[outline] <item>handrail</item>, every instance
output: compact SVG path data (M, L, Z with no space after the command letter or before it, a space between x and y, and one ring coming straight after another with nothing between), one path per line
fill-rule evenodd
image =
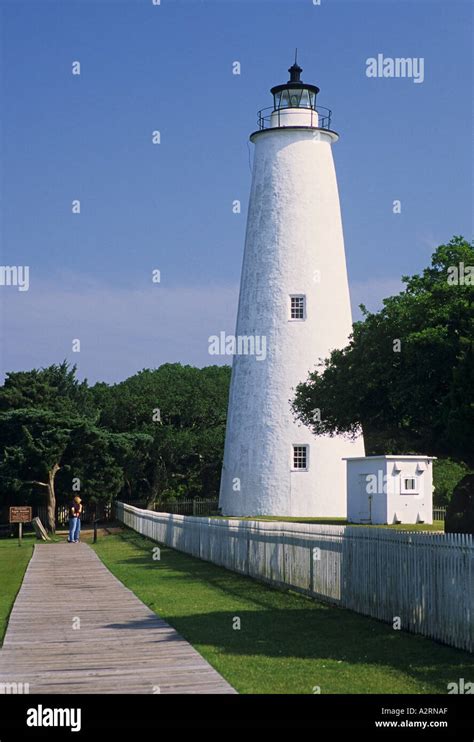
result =
M279 108L269 107L262 109L258 112L258 117L257 121L259 130L274 128L274 114L277 114L278 122L278 127L284 127L285 123L280 124L280 118L282 114L286 117L287 113L291 113L292 117L299 114L307 116L309 112L315 112L318 116L318 128L330 130L331 124L332 111L325 107L317 106L313 108L306 107L294 108L285 107ZM301 125L304 126L303 122Z

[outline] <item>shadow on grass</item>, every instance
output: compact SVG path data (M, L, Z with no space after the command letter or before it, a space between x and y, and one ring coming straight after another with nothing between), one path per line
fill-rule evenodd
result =
M138 556L115 560L115 564L125 568L132 580L139 579L131 587L153 610L157 604L160 617L176 629L180 635L196 647L208 647L221 654L307 660L329 660L350 665L371 665L405 673L417 681L434 686L446 693L448 683L461 677L470 678L474 675L474 658L466 652L445 646L427 638L394 630L389 625L346 609L331 606L293 592L279 590L260 582L161 545L161 561L152 561L151 550L156 543L132 532L124 531L119 538L143 553ZM168 614L159 609L163 592L172 590L173 582L177 584L174 601L180 607ZM147 620L113 627L127 629L153 626L154 616ZM204 599L202 593L205 585L215 592L215 601L207 591ZM147 570L155 570L156 582L150 583ZM240 630L233 630L234 617L240 618ZM221 602L222 610L215 608Z

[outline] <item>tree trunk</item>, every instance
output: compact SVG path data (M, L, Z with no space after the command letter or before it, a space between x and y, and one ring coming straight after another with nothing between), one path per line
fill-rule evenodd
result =
M156 497L155 493L151 489L151 493L147 499L146 505L146 509L148 510L152 510L153 509Z
M52 468L48 473L48 481L47 483L36 480L30 480L30 483L43 487L47 489L47 508L48 530L54 534L55 532L55 518L56 502L54 484L55 477L60 468L59 464L55 463Z
M55 534L55 521L56 501L54 485L55 476L61 467L56 463L48 473L48 481L47 488L48 492L47 497L47 505L48 527L51 533Z
M155 503L159 498L162 492L165 488L166 480L166 467L163 461L160 459L156 464L153 474L153 479L150 488L150 494L147 500L146 509L153 509Z

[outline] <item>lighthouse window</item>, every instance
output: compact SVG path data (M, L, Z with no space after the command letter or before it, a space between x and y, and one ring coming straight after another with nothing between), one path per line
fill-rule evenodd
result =
M308 466L308 445L293 445L293 470L307 470Z
M293 320L305 320L305 296L301 295L295 295L290 297L290 318Z

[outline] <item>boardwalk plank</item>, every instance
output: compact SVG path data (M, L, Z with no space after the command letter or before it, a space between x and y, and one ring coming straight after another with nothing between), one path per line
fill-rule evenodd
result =
M197 693L227 694L236 692L204 658L170 626L144 604L110 572L87 544L37 544L25 574L23 583L12 610L3 646L0 650L0 683L29 683L29 693L180 693L192 694ZM80 629L73 629L74 618L80 619Z

